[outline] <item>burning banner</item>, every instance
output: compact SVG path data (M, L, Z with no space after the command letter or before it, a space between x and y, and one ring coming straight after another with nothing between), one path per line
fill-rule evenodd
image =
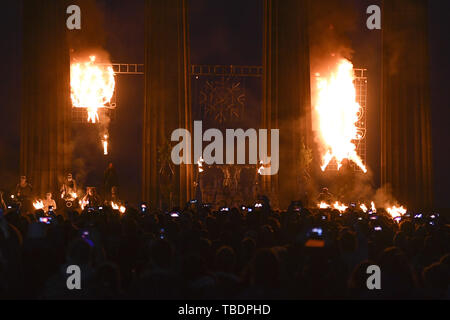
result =
M322 151L322 163L321 168L324 172L333 159L337 161L338 170L342 167L342 163L344 159L352 161L366 174L367 170L356 150L355 140L360 140L356 124L358 121L358 115L361 111L361 107L356 101L356 91L354 83L354 73L352 63L347 60L343 59L338 62L337 69L333 71L327 76L322 76L316 73L317 79L317 91L315 105L315 111L317 118L317 124Z
M88 112L88 122L95 123L99 121L98 109L106 106L111 100L114 94L115 84L114 72L112 66L97 64L95 56L90 56L88 62L82 63L73 63L71 66L71 78L70 82L71 86L71 97L74 108L86 108Z

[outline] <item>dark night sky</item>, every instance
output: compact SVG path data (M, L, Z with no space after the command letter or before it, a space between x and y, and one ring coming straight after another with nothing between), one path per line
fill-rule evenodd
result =
M191 0L191 59L193 64L261 64L262 32L262 5L260 0ZM9 189L14 185L19 174L21 82L21 0L2 0L0 28L2 43L1 51L0 121L0 188ZM450 48L450 42L447 34L450 5L448 1L430 0L430 21L429 25L430 43L430 66L433 132L434 185L435 203L436 207L446 207L450 176L450 149L447 142L450 137L450 127L447 122L450 115L450 104L448 100L448 83ZM105 21L108 26L106 49L111 53L113 61L135 63L142 63L144 59L144 28L143 0L100 0L99 4L105 11ZM129 151L115 155L115 160L121 168L128 164L129 169L123 169L121 175L136 183L140 183L140 151L136 151L141 143L139 116L131 116L142 111L143 101L143 81L138 78L120 78L119 91L119 104L126 112L121 113L122 123L111 130L118 132L126 132L126 142L116 142ZM359 23L362 28L360 32L350 35L354 49L359 53L355 54L355 65L363 64L372 71L370 90L372 94L379 91L377 76L373 71L379 69L379 63L376 59L367 61L365 53L371 50L379 50L379 37L375 33L369 34L364 29L365 7L378 1L350 0L361 13ZM369 138L370 159L377 159L379 147L379 136L373 133L379 125L378 106L371 106L370 118L372 131ZM375 173L378 169L376 161L372 160ZM125 157L124 153L133 154Z

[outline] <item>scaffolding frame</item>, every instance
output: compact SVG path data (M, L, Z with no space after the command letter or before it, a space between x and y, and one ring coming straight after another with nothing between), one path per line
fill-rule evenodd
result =
M263 77L263 66L252 66L220 65L191 65L191 76L214 76L237 77Z

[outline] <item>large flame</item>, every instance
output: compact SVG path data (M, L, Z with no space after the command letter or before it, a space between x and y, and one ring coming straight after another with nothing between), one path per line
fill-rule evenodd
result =
M112 66L108 66L96 64L96 56L91 56L89 61L84 63L73 63L71 66L71 98L74 107L81 108L87 108L88 114L88 122L96 123L99 119L98 113L98 109L103 107L111 101L114 93L115 83L114 72Z
M361 107L356 101L356 91L354 83L354 73L352 63L342 58L338 64L336 69L327 77L317 76L317 94L316 98L315 109L318 119L318 124L323 152L322 159L323 163L321 168L324 172L333 159L337 161L338 171L342 166L343 159L347 159L356 163L361 170L366 173L367 169L358 155L354 141L360 139L356 125Z

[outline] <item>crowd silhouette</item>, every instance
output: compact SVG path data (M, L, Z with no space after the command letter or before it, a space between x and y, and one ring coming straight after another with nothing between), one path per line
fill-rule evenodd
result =
M41 210L31 213L21 212L15 208L0 211L0 299L7 299L263 299L450 299L450 233L445 217L437 213L425 215L406 215L398 222L381 210L368 214L351 207L345 212L329 209L305 209L296 201L285 211L272 210L267 199L248 207L212 209L194 201L184 208L167 211L155 210L145 204L137 208L127 207L125 214L108 207L86 207L82 212L66 209L48 213ZM82 290L68 290L67 285L67 268L72 264L81 268ZM367 267L377 265L381 270L381 290L369 290L367 286Z

